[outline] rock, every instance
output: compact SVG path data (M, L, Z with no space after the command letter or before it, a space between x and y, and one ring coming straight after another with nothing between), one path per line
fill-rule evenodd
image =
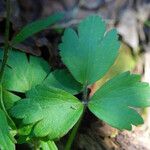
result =
M125 11L121 17L120 20L118 27L117 26L118 31L122 36L124 41L128 44L135 50L137 50L139 45L138 29L137 26L138 23L136 17L136 12L133 10L129 9Z

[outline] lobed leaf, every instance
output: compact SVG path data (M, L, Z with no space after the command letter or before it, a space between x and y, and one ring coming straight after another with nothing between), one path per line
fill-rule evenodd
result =
M79 93L80 92L82 88L81 84L76 81L69 72L68 70L64 69L60 70L56 70L50 73L44 81L43 84L47 86L50 86L64 90L74 95Z
M3 150L15 150L15 145L12 140L12 138L9 132L9 127L7 122L6 117L3 111L0 109L0 149Z
M4 102L5 107L7 110L11 108L14 104L16 102L21 99L20 97L4 89L3 90L2 95ZM1 92L0 95L1 97Z
M77 98L66 92L62 90L50 87L42 86L38 86L30 90L27 94L27 99L18 102L11 110L11 115L16 118L21 119L22 119L23 124L34 124L33 133L36 137L43 137L48 136L50 140L56 139L61 137L69 131L78 120L82 113L83 109L83 103L79 102Z
M3 81L3 87L8 90L12 91L21 92L25 92L29 90L33 87L41 83L46 77L50 70L48 63L41 58L32 56L29 56L29 58L27 58L26 54L23 53L18 51L12 50L14 51L10 51L9 58L7 63L7 67L5 69ZM2 59L3 53L3 51L0 51L0 59Z
M150 106L150 88L148 84L140 82L140 76L138 75L130 74L129 72L125 72L115 77L104 84L94 95L91 99L88 105L89 109L99 118L106 122L110 125L116 128L120 129L124 129L131 130L132 126L130 125L138 125L143 123L143 119L141 117L136 111L134 108L139 107L145 107Z
M84 85L88 85L93 83L102 77L108 70L114 62L118 54L118 51L120 44L118 41L118 37L115 28L108 32L106 32L106 26L105 24L99 16L89 16L80 23L78 27L78 35L74 30L70 29L66 29L64 33L64 35L62 39L62 43L59 46L60 52L62 59L62 60L72 74L76 80Z

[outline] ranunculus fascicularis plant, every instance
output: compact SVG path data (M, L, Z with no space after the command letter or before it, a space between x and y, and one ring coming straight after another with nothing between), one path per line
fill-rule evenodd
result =
M75 124L78 125L87 108L100 119L104 121L113 127L123 130L124 129L131 130L132 125L138 125L143 123L143 120L137 112L135 108L150 106L150 86L146 83L140 82L140 75L131 74L127 72L118 75L108 81L99 89L95 93L92 97L89 98L88 87L104 76L113 64L118 54L120 44L116 30L114 29L106 32L106 24L99 16L93 15L82 20L79 24L76 31L70 28L66 29L62 38L62 41L59 46L60 53L62 61L66 65L66 69L51 71L47 63L41 58L31 56L27 59L26 55L20 52L15 51L11 51L4 76L1 90L1 94L4 100L4 103L12 117L21 121L21 125L16 125L20 128L26 128L26 131L19 129L20 132L17 133L20 137L25 136L25 141L30 140L33 138L39 140L41 144L53 145L56 150L56 147L52 141L60 138L66 134ZM15 37L12 41L12 44L22 41L26 38L20 39L26 31L25 29L24 32L18 35L15 42ZM25 93L26 97L22 99L13 93L12 91ZM81 92L84 94L81 100L74 96ZM2 142L0 139L0 145L8 142L9 136L7 136ZM70 148L67 144L66 150ZM1 131L5 127L0 127ZM42 139L47 139L47 143ZM1 58L3 53L1 50ZM4 117L3 113L0 117ZM9 135L7 130L6 134Z

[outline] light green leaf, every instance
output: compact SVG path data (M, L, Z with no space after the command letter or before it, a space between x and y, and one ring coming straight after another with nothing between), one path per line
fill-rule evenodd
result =
M18 134L21 135L26 136L30 134L33 126L32 124L29 124L25 126L20 125L22 126L20 127L18 127Z
M57 146L56 145L53 141L49 141L47 142L41 141L41 146L42 150L58 150Z
M44 80L43 84L48 86L52 86L53 87L62 89L74 95L80 92L82 88L81 84L76 81L69 72L70 71L65 70L67 69L63 69L61 70L56 70L50 73L46 79Z
M5 107L6 109L7 110L11 108L14 104L15 102L21 99L20 97L10 92L5 89L3 89L1 83L0 85L0 98L2 102L3 100L3 104L0 104L0 108L1 108ZM2 106L3 105L5 106Z
M12 105L16 102L14 101L18 101L16 99L17 95L15 98L15 95L9 95L9 96L8 98L5 94L5 96L3 94L4 94L3 90L4 91L2 86L0 83L0 109L2 109L5 113L5 114L7 117L9 125L13 128L11 129L16 129L16 127L13 121L10 117L7 111L7 108L8 110L10 106L8 105ZM4 99L4 97L5 97L7 99Z
M78 27L78 35L75 31L71 29L66 29L64 35L62 39L62 43L59 45L60 51L61 56L64 63L68 68L77 81L83 84L84 85L88 85L93 83L102 77L108 70L114 62L118 54L118 51L120 44L118 41L118 37L115 28L108 32L106 32L106 26L105 24L99 16L89 16L80 23Z
M120 129L124 129L131 130L132 126L130 125L138 125L143 123L143 119L141 117L136 111L136 110L132 108L137 107L145 107L150 106L150 88L148 84L140 82L140 76L131 74L128 72L119 75L110 80L103 85L94 95L91 99L88 105L89 109L99 118L106 122L110 125L116 128Z
M69 131L78 120L82 113L83 109L83 105L77 98L66 92L62 90L50 87L42 86L38 86L30 90L27 94L27 99L18 102L11 110L11 115L16 118L21 119L22 119L23 124L34 124L33 133L36 137L43 137L48 136L50 140L61 137Z
M46 61L45 62L42 58L31 56L29 56L29 61L28 59L26 55L26 54L23 53L18 51L12 50L14 51L10 51L9 57L7 65L9 66L5 68L5 71L3 81L3 87L8 90L13 91L21 92L25 92L29 90L33 87L41 83L45 78L49 72L50 70L50 68ZM3 51L0 51L0 59L2 59L3 53Z
M11 45L15 45L18 44L22 42L29 37L35 34L36 33L40 32L40 31L45 29L51 25L57 22L58 21L59 21L63 18L63 14L61 13L56 13L52 15L40 20L38 20L27 25L13 38L11 43L13 44Z
M31 132L33 127L33 124L30 124L23 126L21 123L20 127L17 128L18 138L17 139L17 143L20 144L27 142L29 142L30 141L32 137L30 135Z
M3 111L0 109L0 149L3 150L15 150L15 146L13 142L12 143L12 138L9 132L9 127L7 122L6 117Z
M4 100L4 104L6 109L10 109L14 105L14 103L21 99L20 97L8 91L3 89L3 100ZM0 93L1 94L1 93ZM1 95L0 96L1 96Z

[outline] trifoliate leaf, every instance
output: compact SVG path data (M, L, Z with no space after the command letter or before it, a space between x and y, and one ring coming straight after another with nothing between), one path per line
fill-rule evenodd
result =
M13 91L21 92L25 92L32 88L33 87L41 83L45 78L49 72L50 68L47 63L47 62L42 59L42 58L31 56L30 55L28 59L26 55L27 54L21 53L23 52L16 51L12 50L14 51L10 51L9 57L7 65L8 65L5 69L5 71L3 81L3 87L8 90ZM0 51L0 59L2 59L3 53L3 51Z
M33 133L36 137L41 137L48 136L50 140L61 137L62 136L68 132L78 120L82 113L83 109L83 105L77 98L66 92L62 90L50 87L42 86L38 86L30 90L27 94L27 99L20 101L11 109L11 113L13 117L20 119L22 119L23 124L34 124Z
M54 13L56 14L52 15L40 20L38 20L29 24L22 29L12 40L12 45L15 45L21 42L22 42L29 37L36 33L40 32L40 31L45 29L49 26L53 24L62 19L63 15L64 14L58 13Z
M62 39L62 43L59 45L60 51L61 56L64 63L68 68L77 81L83 84L84 85L88 85L93 83L102 77L108 70L114 62L118 54L118 51L120 44L118 41L118 37L115 28L108 32L106 32L106 26L105 24L99 16L89 16L80 23L78 27L78 33L71 29L66 29L64 33L64 35Z
M103 85L94 95L91 99L88 105L89 109L99 118L106 122L112 126L119 129L124 129L131 130L132 126L130 125L138 125L143 123L143 119L141 117L136 111L136 110L132 108L137 107L145 107L150 106L150 88L148 84L140 82L140 76L138 75L129 74L129 72L127 72L119 75L110 80Z
M56 145L53 141L48 141L46 142L44 141L39 142L41 143L41 146L42 150L58 150L58 149Z
M65 70L67 69L63 69L61 70L56 70L50 73L46 79L44 80L43 84L48 86L52 86L53 87L62 89L74 95L80 92L82 88L81 84L76 81L69 72L70 71Z
M6 117L3 111L0 109L0 149L3 150L15 150L15 146L12 140L12 138L9 132L9 127L7 122Z

